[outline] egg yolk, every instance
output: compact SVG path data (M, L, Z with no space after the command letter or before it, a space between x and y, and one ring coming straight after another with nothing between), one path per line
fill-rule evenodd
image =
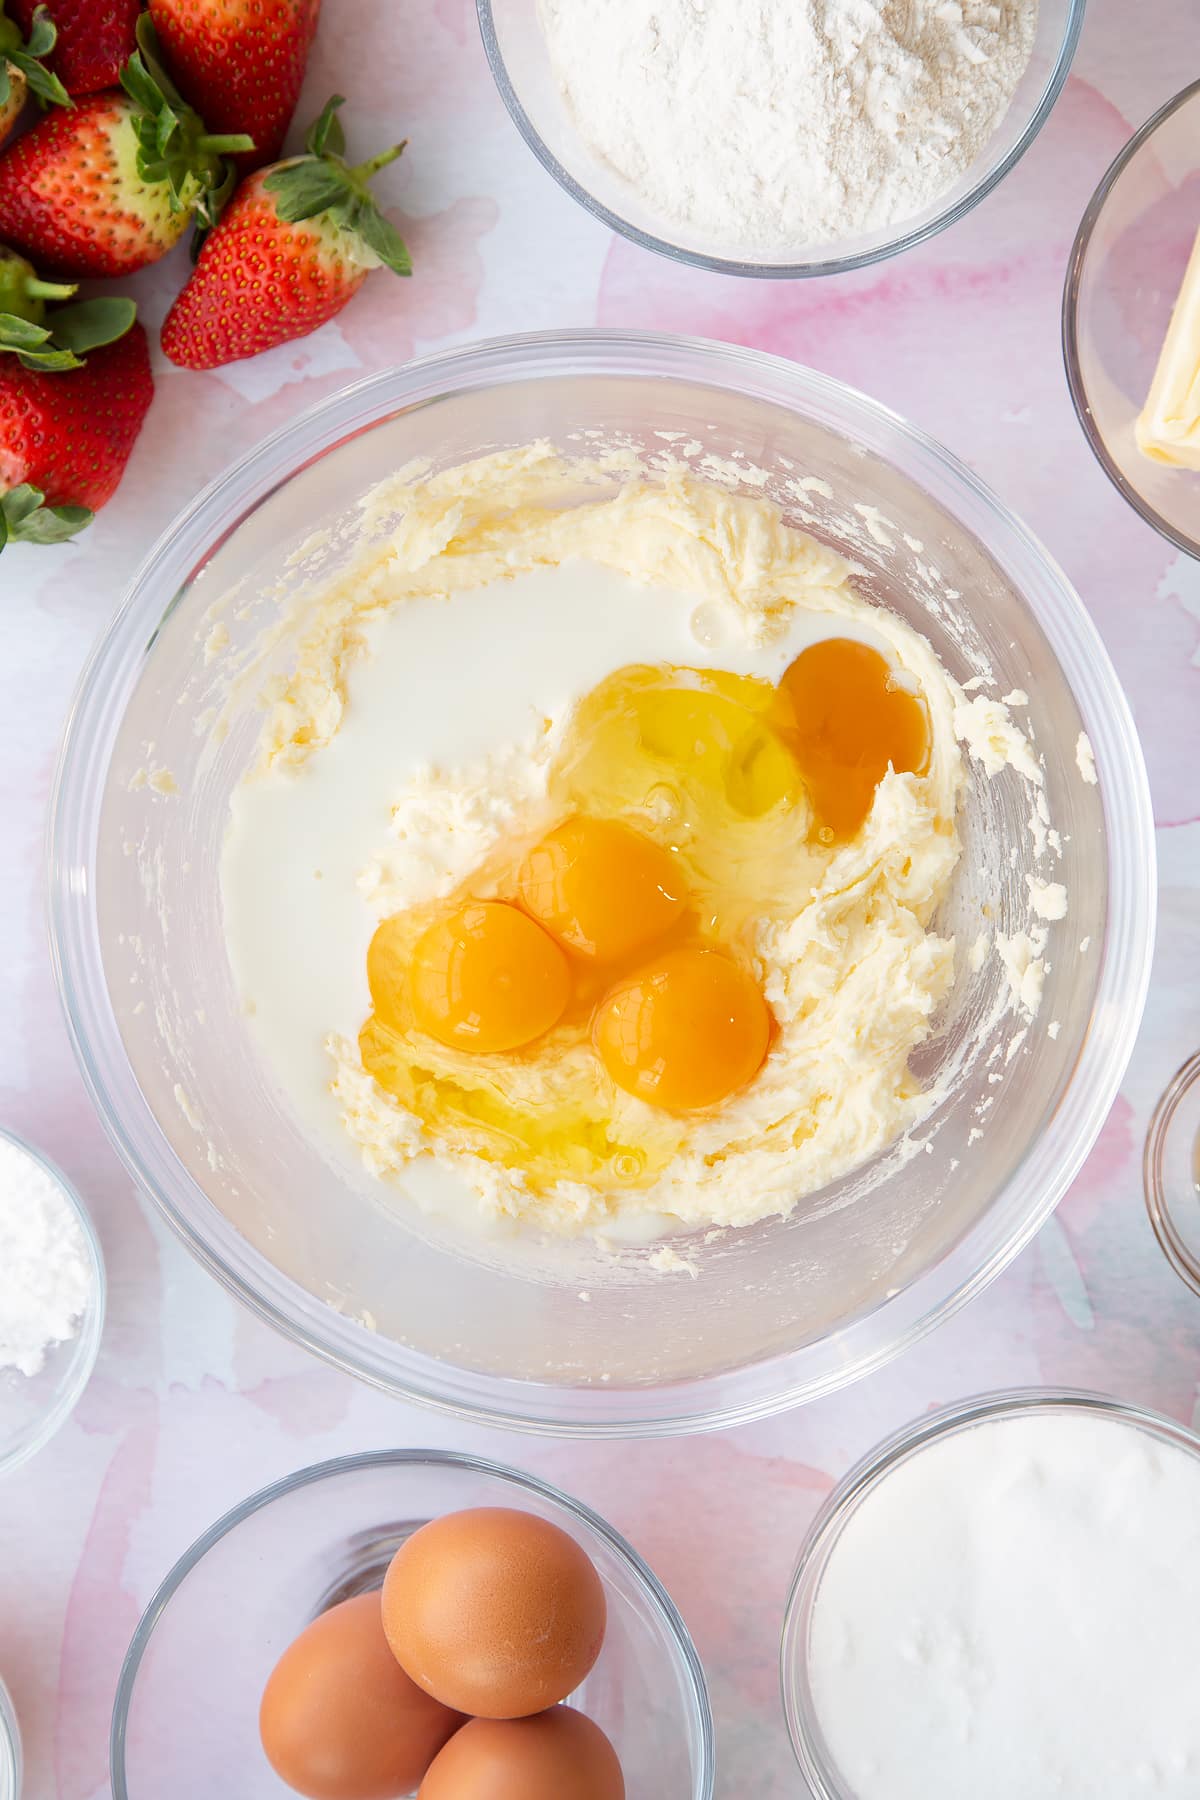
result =
M431 925L410 949L393 921L385 921L377 930L368 954L368 977L375 1014L392 1029L404 1028L406 996L417 1028L446 1046L480 1052L512 1051L540 1037L559 1020L570 998L571 984L566 955L541 926L510 904L496 901L469 902Z
M580 698L547 772L546 802L557 825L539 840L502 841L451 899L396 915L379 927L369 949L368 972L373 1009L358 1037L364 1069L432 1131L450 1132L490 1159L521 1170L532 1186L563 1179L611 1185L651 1184L687 1140L689 1114L716 1107L754 1080L766 1056L775 1023L746 963L762 920L787 919L814 878L814 854L853 839L871 812L877 785L888 772L925 774L931 758L931 727L926 703L879 651L854 639L821 640L794 658L778 683L721 670L642 664L621 667ZM613 1084L647 1102L658 1117L613 1105Z
M826 842L851 839L869 816L877 786L890 767L897 772L925 773L930 756L930 727L924 699L897 685L894 673L884 656L872 647L855 640L833 638L813 644L793 661L781 679L774 723L796 759L814 807L819 835Z
M602 963L618 962L662 937L679 918L685 905L680 871L670 852L617 821L577 816L564 822L529 853L518 875L519 898L525 910L559 941L580 956Z
M717 1104L750 1082L766 1056L772 1023L767 1005L751 974L722 952L692 945L665 952L616 985L598 1007L593 1022L593 1043L613 1082L630 1093L667 1111L688 1112Z

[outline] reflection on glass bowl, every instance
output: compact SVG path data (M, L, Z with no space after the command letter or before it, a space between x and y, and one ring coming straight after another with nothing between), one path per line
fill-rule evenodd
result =
M1145 403L1185 270L1200 228L1200 80L1158 110L1126 144L1101 181L1082 219L1069 261L1063 303L1063 344L1068 383L1079 420L1097 460L1127 501L1164 537L1189 554L1200 556L1200 471L1173 468L1145 457L1138 448L1133 429Z

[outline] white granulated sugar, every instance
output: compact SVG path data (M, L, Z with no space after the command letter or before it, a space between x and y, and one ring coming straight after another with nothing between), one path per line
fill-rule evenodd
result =
M809 1630L809 1670L817 1718L842 1791L869 1800L1192 1800L1200 1790L1200 1714L1193 1699L1200 1654L1200 1466L1195 1455L1109 1416L1044 1412L980 1423L933 1444L896 1466L854 1508L824 1570Z
M956 184L998 128L1028 63L1036 30L1038 0L538 0L549 52L568 110L589 149L630 185L646 211L729 252L775 255L880 230L916 215Z
M14 1370L25 1376L35 1376L43 1367L48 1349L76 1337L92 1286L92 1267L83 1233L72 1208L55 1179L20 1146L0 1136L0 1371Z

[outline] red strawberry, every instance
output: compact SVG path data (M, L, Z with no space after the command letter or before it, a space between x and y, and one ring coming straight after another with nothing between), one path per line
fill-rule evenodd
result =
M105 299L59 309L44 328L13 318L0 322L0 363L0 550L7 540L56 543L76 533L111 496L119 482L153 396L147 337L140 324L131 324L134 308L129 300Z
M135 28L140 10L140 0L45 0L46 10L57 29L58 41L46 62L71 96L84 95L118 85L122 69L135 48ZM7 0L7 9L13 20L29 35L38 0Z
M123 90L87 96L68 109L58 109L25 134L0 160L0 235L52 274L70 277L121 275L138 270L165 254L184 233L193 214L211 220L233 182L225 153L246 147L248 138L209 136L197 115L182 102L153 59L151 32L141 53L131 58L122 75Z
M161 342L168 359L185 368L211 368L250 356L316 330L345 306L372 269L383 263L399 274L410 274L412 265L400 236L378 211L368 189L370 176L401 153L401 144L354 168L343 161L344 139L335 111L344 101L335 95L307 137L309 154L258 172L243 183L203 245L194 270L163 324Z
M320 0L149 0L149 11L157 30L166 66L214 131L248 133L255 149L236 159L243 174L277 159L300 94L308 55L317 24Z
M44 105L51 102L69 106L70 97L57 76L51 72L46 62L55 45L56 33L43 5L31 8L27 31L24 35L17 22L4 16L4 0L0 0L0 145L10 135L29 95L34 95Z

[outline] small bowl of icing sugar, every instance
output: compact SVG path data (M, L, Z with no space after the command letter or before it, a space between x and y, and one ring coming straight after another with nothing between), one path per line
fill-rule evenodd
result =
M105 1273L100 1246L85 1207L64 1175L38 1152L12 1134L0 1128L0 1475L11 1472L44 1446L69 1416L91 1376L101 1339L105 1301Z
M783 1698L794 1749L811 1793L819 1800L1106 1800L1145 1794L1160 1800L1193 1800L1200 1791L1200 1710L1194 1700L1200 1633L1200 1439L1167 1419L1095 1395L1038 1389L967 1401L908 1427L850 1473L823 1507L802 1549L785 1620L781 1664Z

